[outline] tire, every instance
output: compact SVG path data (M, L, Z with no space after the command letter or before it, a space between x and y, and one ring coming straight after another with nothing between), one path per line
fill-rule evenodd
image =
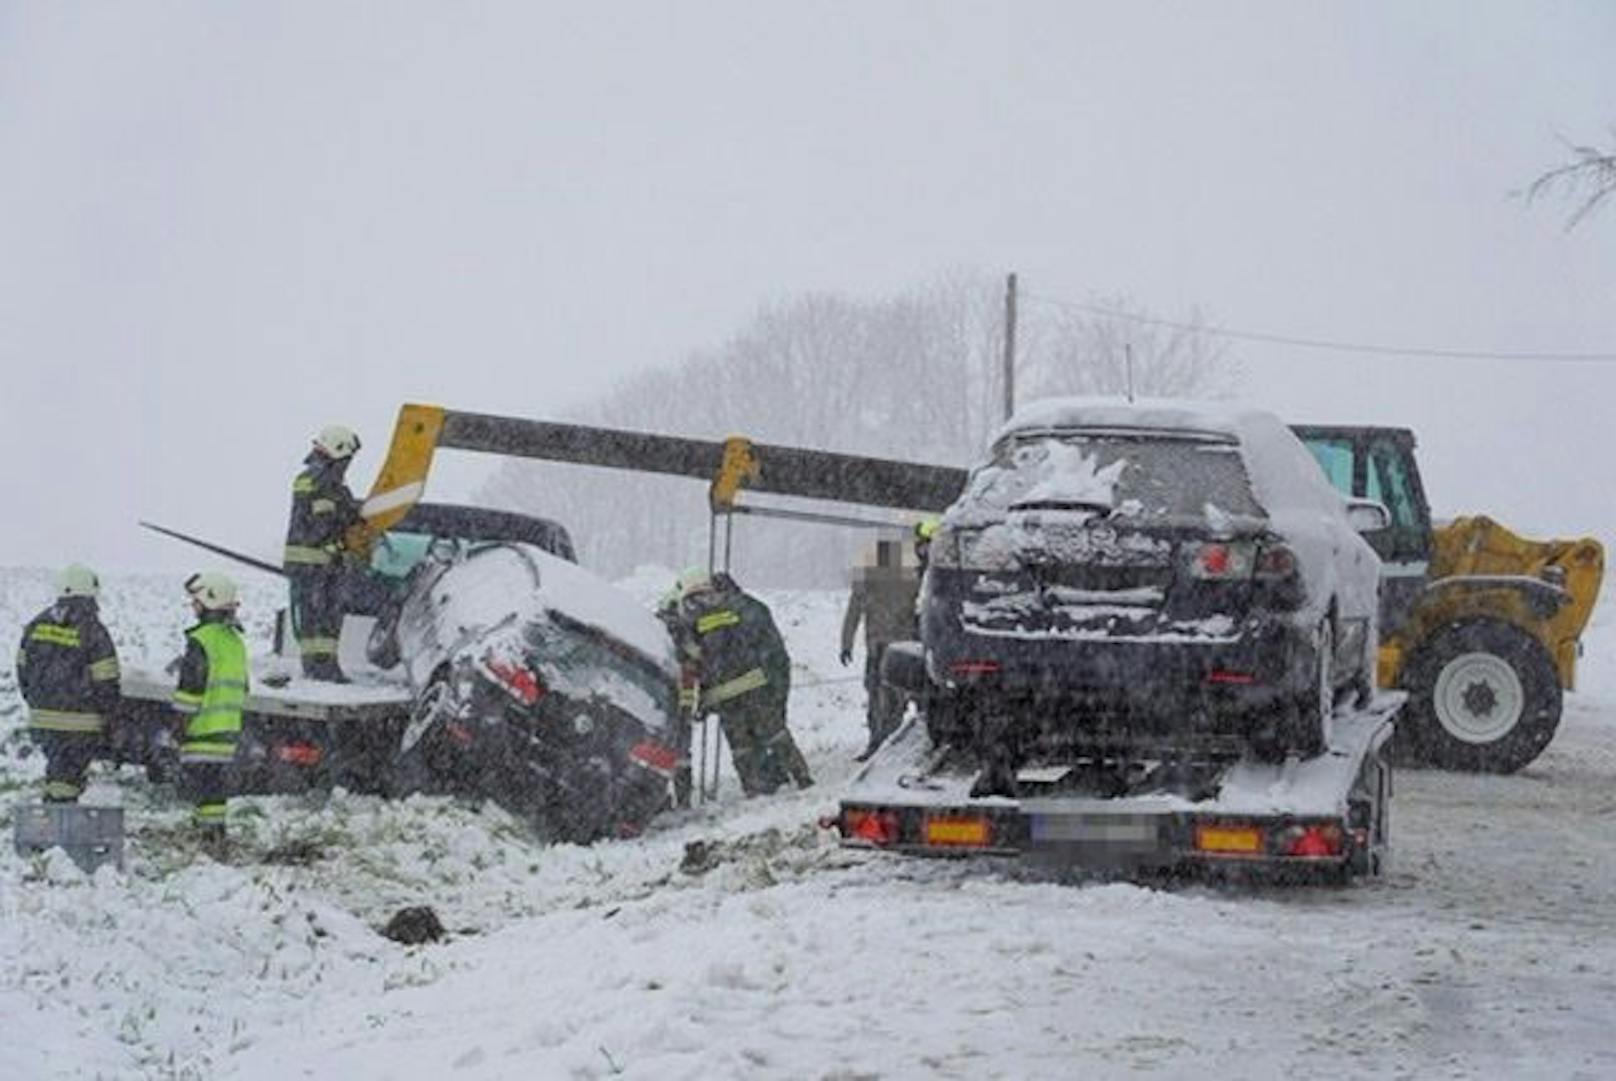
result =
M1433 638L1412 660L1402 679L1410 697L1400 726L1403 744L1424 764L1455 771L1513 773L1536 759L1553 739L1561 716L1562 694L1557 671L1547 650L1536 639L1520 629L1495 620L1475 620L1454 625Z

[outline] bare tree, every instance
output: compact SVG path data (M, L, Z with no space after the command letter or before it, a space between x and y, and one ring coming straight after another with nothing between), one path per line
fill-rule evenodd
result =
M1616 191L1616 150L1562 140L1572 155L1572 160L1546 171L1536 178L1526 191L1528 202L1551 194L1570 198L1576 201L1576 208L1566 222L1566 230L1573 228L1593 212ZM1616 127L1611 130L1612 141L1616 144Z
M763 306L729 341L673 367L637 375L571 420L710 439L741 433L760 442L798 445L924 462L966 465L978 456L999 421L998 385L1003 328L1000 284L982 275L956 272L897 296L871 300L819 293ZM696 481L545 463L511 462L502 467L483 493L492 502L561 520L572 532L584 564L615 576L648 562L674 568L706 561L709 522L704 486ZM1133 347L1138 392L1155 395L1212 395L1227 389L1228 364L1215 340L1195 328L1154 325L1137 305L1115 299L1104 316L1080 315L1051 306L1025 309L1020 383L1030 397L1077 393L1120 394L1125 388L1125 344ZM779 586L835 585L845 573L850 554L868 534L745 517L736 522L735 567L743 581Z

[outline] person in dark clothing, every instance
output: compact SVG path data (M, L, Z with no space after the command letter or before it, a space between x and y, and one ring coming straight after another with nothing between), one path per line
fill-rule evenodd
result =
M334 425L321 430L292 485L292 502L283 561L290 588L292 615L305 677L332 682L347 682L338 664L337 649L344 612L344 540L350 529L361 521L360 505L345 484L345 473L361 443L356 433L345 427Z
M900 724L908 701L901 691L884 683L880 675L882 655L892 642L918 639L916 604L920 583L918 566L903 559L902 544L897 540L880 540L866 565L855 568L841 630L840 661L844 666L851 663L855 639L861 622L864 626L865 652L864 684L867 694L868 742L858 761L866 760Z
M111 638L98 616L98 578L89 568L76 564L64 568L57 577L58 600L24 627L16 664L20 691L29 708L29 732L46 757L44 799L48 802L76 802L83 791L88 767L106 741L119 699L120 666Z
M184 584L198 622L185 632L186 644L172 701L180 745L180 795L194 803L194 822L205 844L218 850L224 844L227 803L233 784L233 767L242 726L242 714L249 687L249 664L241 630L236 621L239 594L233 581L219 573L202 573L191 576Z
M698 714L717 713L744 792L748 795L770 794L789 780L804 788L814 783L805 760L787 728L786 713L790 687L790 662L783 640L765 603L744 592L728 575L693 574L682 578L679 590L678 625L682 651L699 674Z

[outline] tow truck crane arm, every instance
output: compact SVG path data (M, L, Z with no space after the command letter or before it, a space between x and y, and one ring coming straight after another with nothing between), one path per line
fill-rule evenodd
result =
M736 502L742 490L908 511L939 512L961 492L967 474L963 469L757 443L741 437L712 441L619 429L560 423L450 410L435 405L407 404L401 408L387 456L362 511L364 521L352 539L361 545L399 521L422 495L435 451L441 448L656 473L710 480L709 506L715 516L742 513L777 514L855 525L886 525L890 523L747 506Z

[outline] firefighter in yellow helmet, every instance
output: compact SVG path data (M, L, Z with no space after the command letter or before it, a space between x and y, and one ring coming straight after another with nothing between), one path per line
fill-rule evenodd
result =
M198 573L184 582L197 622L185 632L186 646L172 700L179 730L181 795L194 803L194 822L205 844L218 848L224 843L227 800L233 787L235 758L242 727L242 715L249 686L249 668L246 648L237 618L239 596L235 583L222 573Z
M57 600L25 626L16 664L20 692L29 709L29 732L46 757L44 799L48 802L76 802L83 790L88 767L103 746L119 699L120 666L114 645L98 614L99 578L86 566L75 564L65 567L57 577Z
M290 588L292 616L305 676L324 681L347 682L336 657L344 610L344 537L360 520L360 505L345 483L346 470L360 447L359 435L342 425L330 425L317 435L292 488L292 502L283 561Z

